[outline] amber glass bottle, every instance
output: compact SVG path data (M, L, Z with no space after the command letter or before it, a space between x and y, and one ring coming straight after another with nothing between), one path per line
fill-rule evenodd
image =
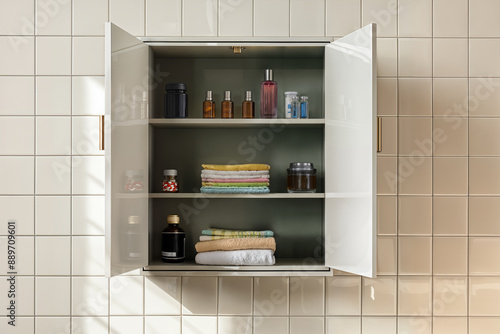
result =
M179 222L180 220L178 215L167 215L167 221L168 225L162 232L162 251L161 256L163 262L172 262L174 263L183 262L185 258L185 233L179 226Z
M242 118L255 118L255 104L252 100L252 92L247 90L245 95L246 95L245 99L242 104Z
M212 97L212 91L207 91L206 94L206 99L203 103L203 118L215 118L216 116L216 107Z
M229 91L225 91L224 94L224 101L222 102L221 109L221 118L234 118L234 105L232 101L231 100L231 92Z

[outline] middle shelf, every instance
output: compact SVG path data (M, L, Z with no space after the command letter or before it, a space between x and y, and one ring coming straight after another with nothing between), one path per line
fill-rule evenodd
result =
M277 193L255 194L218 194L196 193L150 193L148 198L264 198L284 198L282 199L291 198L325 198L325 193Z

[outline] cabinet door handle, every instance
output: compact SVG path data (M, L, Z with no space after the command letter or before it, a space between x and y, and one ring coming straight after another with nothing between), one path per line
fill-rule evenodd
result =
M381 117L377 117L377 152L381 152L382 150L382 119Z
M99 150L103 151L104 149L104 117L105 117L104 115L100 115L99 118Z

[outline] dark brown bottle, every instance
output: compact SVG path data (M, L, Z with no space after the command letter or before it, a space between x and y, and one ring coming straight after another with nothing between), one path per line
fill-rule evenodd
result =
M234 105L232 101L231 100L231 92L229 91L225 91L224 94L225 97L223 103L222 101L221 110L221 118L234 118Z
M179 215L167 215L167 221L168 225L162 232L162 251L161 256L163 262L176 263L183 262L185 258L185 233L179 226Z
M212 98L212 91L207 91L206 94L206 99L203 103L203 118L215 118L216 116L216 108L215 103Z
M242 104L242 118L255 118L255 104L252 100L252 92L247 90L245 95L246 95L245 99Z

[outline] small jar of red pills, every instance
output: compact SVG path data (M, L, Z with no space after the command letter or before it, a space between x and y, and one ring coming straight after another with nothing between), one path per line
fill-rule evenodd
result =
M177 170L173 169L165 169L164 172L164 179L162 185L162 191L165 192L170 193L179 192L179 186L177 178Z

